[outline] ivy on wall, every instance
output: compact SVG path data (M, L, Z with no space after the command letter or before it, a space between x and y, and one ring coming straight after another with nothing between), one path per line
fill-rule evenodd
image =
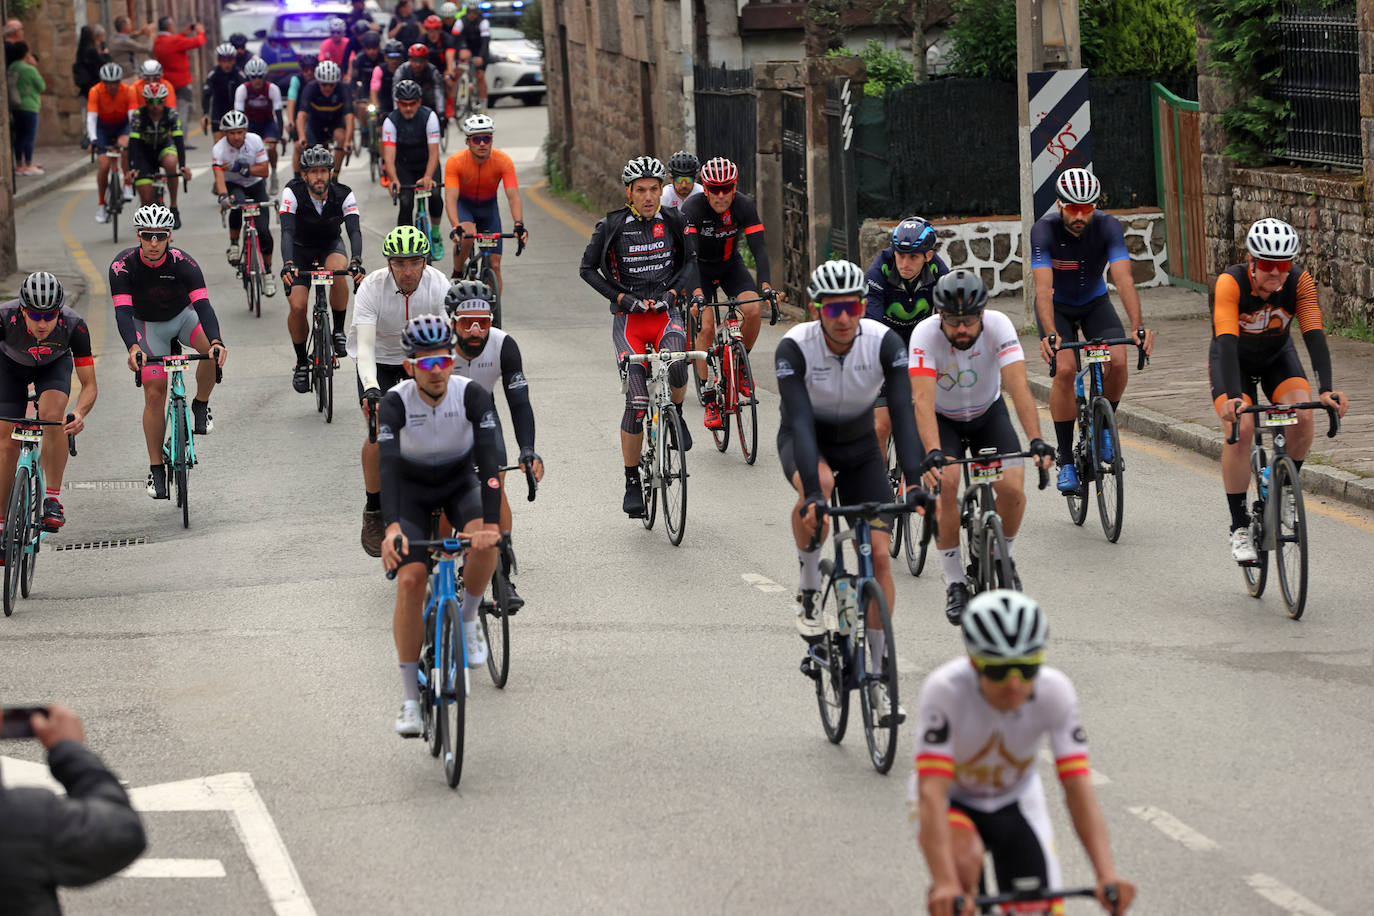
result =
M1276 82L1281 73L1276 54L1275 27L1280 15L1278 5L1271 0L1199 0L1198 13L1211 36L1206 56L1211 74L1224 79L1237 101L1218 117L1227 132L1229 141L1225 152L1243 166L1263 165L1284 151L1292 110L1290 104L1265 97L1266 90Z

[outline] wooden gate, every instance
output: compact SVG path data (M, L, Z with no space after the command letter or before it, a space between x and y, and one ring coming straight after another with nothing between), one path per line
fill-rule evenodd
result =
M806 103L801 93L783 92L782 97L782 125L783 229L784 288L792 302L808 303L805 293L811 267L808 220Z
M1176 96L1157 82L1151 86L1157 198L1165 213L1167 254L1166 269L1172 284L1203 290L1207 288L1204 215L1202 188L1199 104Z

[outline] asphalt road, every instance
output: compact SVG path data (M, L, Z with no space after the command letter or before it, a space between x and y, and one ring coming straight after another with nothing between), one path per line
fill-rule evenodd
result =
M619 390L611 361L607 309L575 276L586 231L525 198L532 249L507 263L507 324L524 351L548 474L536 504L514 501L524 609L514 621L512 675L504 692L475 670L463 783L453 792L421 745L391 733L399 693L390 626L393 589L359 547L362 423L341 384L343 407L330 426L288 384L292 359L280 296L251 318L221 253L226 244L207 186L208 141L191 155L197 174L175 241L203 263L231 352L223 386L213 399L216 428L192 477L192 528L183 531L175 507L147 499L138 407L101 279L114 252L87 180L20 211L21 264L51 268L87 288L80 304L100 345L100 397L67 475L68 526L51 544L145 537L143 545L42 553L35 595L0 625L0 699L7 703L66 701L86 719L88 741L133 788L149 829L150 849L131 874L63 897L69 913L401 913L420 909L522 912L923 912L925 870L907 821L905 764L883 778L870 769L857 723L840 748L825 742L791 619L796 562L785 521L792 499L775 460L776 394L764 390L758 466L710 449L695 406L688 527L680 549L620 514ZM1368 587L1374 520L1337 505L1310 504L1312 589L1306 618L1289 622L1275 593L1251 600L1227 552L1225 503L1214 463L1127 434L1127 517L1120 544L1106 544L1094 517L1075 529L1054 492L1034 493L1015 553L1027 590L1044 602L1052 628L1051 660L1076 680L1120 872L1141 885L1140 914L1359 912L1371 884L1374 642ZM899 573L895 624L909 713L924 674L961 649L942 612L943 588L933 568L920 581ZM515 153L524 184L536 182L546 109L497 108L498 145ZM371 269L394 211L355 167ZM1092 877L1044 763L1067 881ZM6 741L5 781L37 779L38 747ZM779 328L765 330L754 361L766 389Z

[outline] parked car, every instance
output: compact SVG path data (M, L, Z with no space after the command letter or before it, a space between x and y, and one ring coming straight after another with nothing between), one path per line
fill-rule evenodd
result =
M539 105L544 101L546 89L542 53L538 46L531 42L517 29L493 25L491 29L490 54L486 74L490 103L504 97L517 97L526 105Z

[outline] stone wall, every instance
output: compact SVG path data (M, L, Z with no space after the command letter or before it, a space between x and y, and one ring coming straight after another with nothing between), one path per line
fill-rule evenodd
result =
M933 221L939 240L937 251L950 267L977 270L993 296L1022 290L1024 274L1020 253L1021 225L1019 220L950 219ZM1169 284L1165 267L1166 255L1164 215L1160 210L1152 209L1112 211L1121 221L1137 287L1153 287ZM881 249L887 247L894 222L869 220L863 226L860 239L861 265L865 269Z

